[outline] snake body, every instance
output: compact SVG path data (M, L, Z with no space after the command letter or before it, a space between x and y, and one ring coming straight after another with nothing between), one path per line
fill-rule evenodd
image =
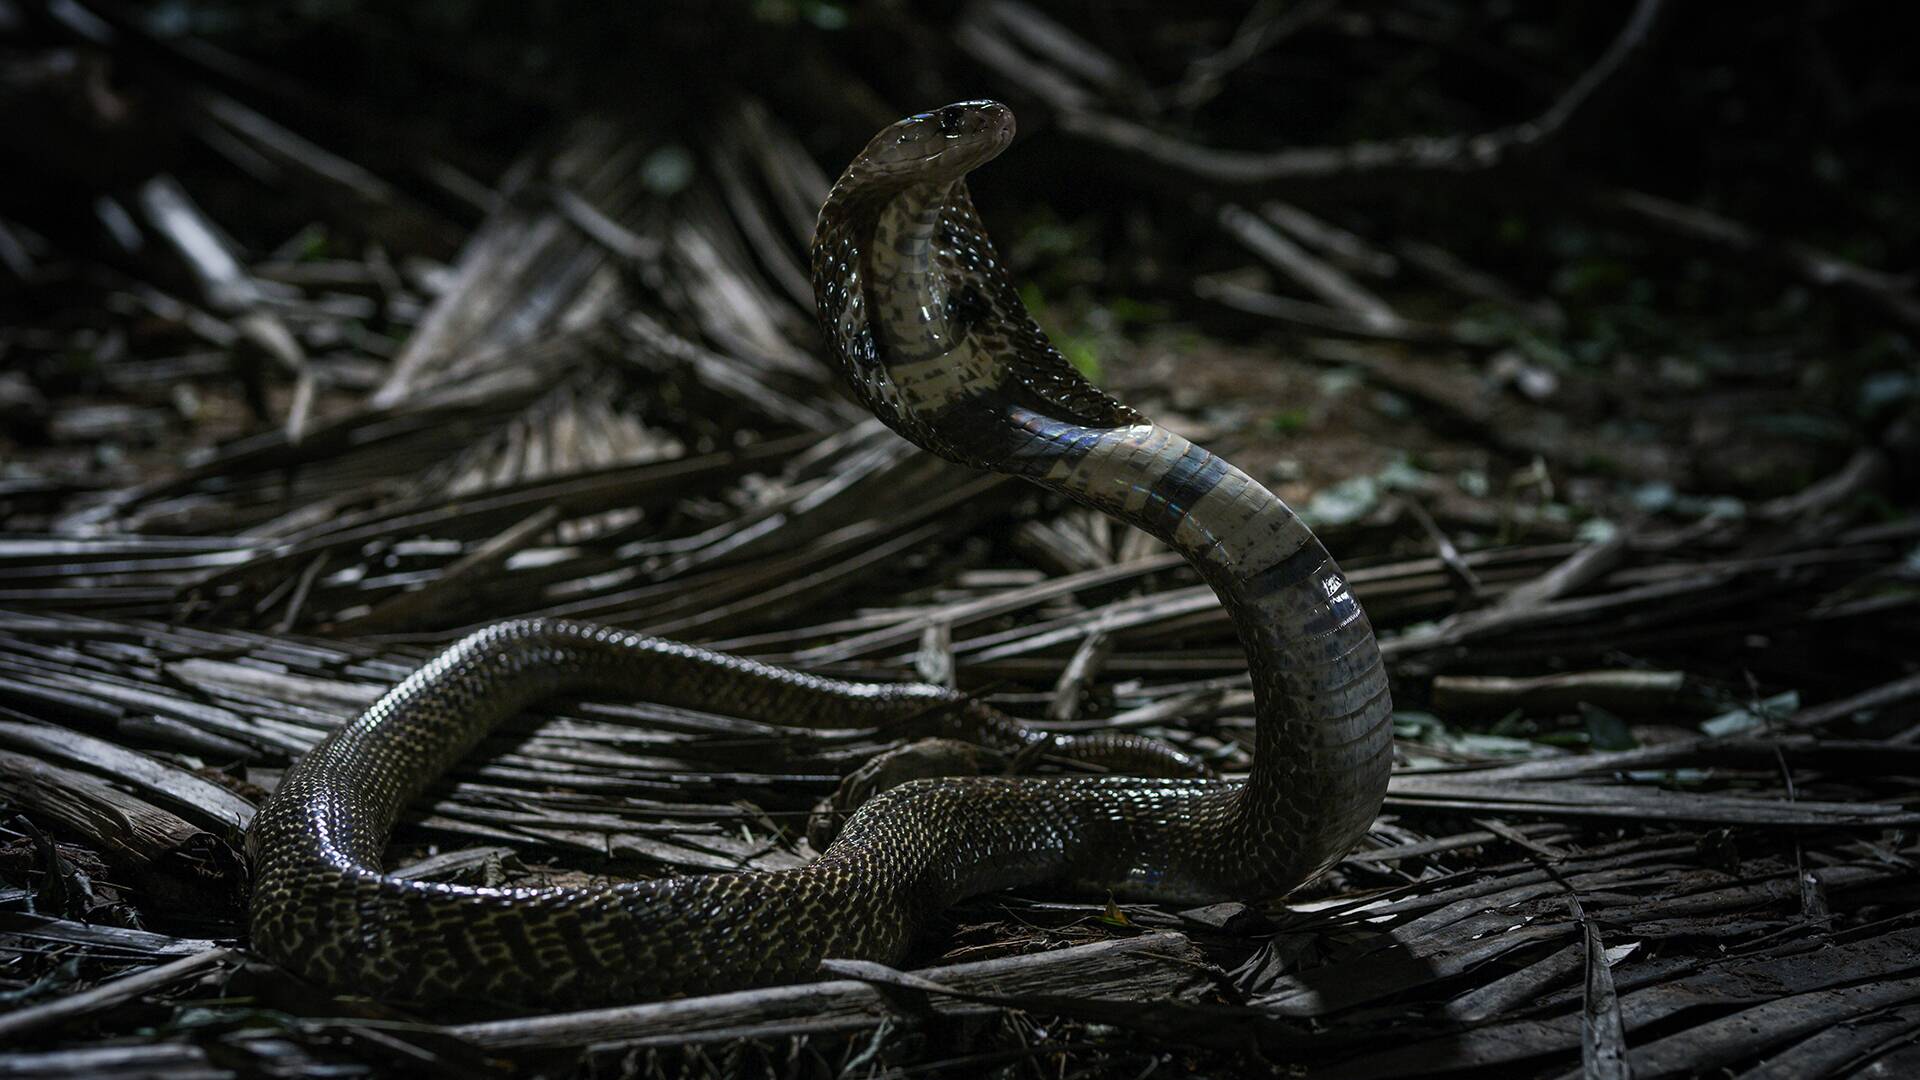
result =
M401 809L502 719L555 692L617 693L795 724L863 725L944 709L955 729L1018 746L1039 736L936 687L837 682L605 627L544 620L509 621L475 633L431 661L293 765L251 825L255 950L326 985L392 999L587 1005L807 979L827 957L898 961L928 917L968 894L1037 883L1102 895L1181 903L1281 895L1323 872L1361 837L1383 800L1390 757L1389 693L1372 630L1332 558L1282 501L1238 469L1112 399L1079 376L1026 313L975 213L963 178L1011 141L1012 115L996 102L966 102L909 118L881 131L847 169L822 207L812 252L819 322L857 397L904 437L954 461L1025 477L1160 537L1189 559L1232 614L1251 669L1258 726L1253 768L1245 781L1109 776L1090 778L963 777L912 780L868 799L816 861L792 870L685 876L588 888L485 888L413 881L382 872L382 852ZM1167 774L1186 764L1122 736L1059 748Z

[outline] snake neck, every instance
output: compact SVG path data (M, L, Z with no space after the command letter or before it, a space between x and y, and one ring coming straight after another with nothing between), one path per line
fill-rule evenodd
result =
M1006 404L1018 404L1094 426L1138 422L1139 415L1089 384L1054 347L1024 307L978 217L963 179L913 183L876 179L857 161L834 187L816 226L812 271L820 322L827 332L830 350L860 402L907 439L944 457L979 468L997 468L1005 439L981 438L981 424L997 427Z
M961 182L912 184L884 203L875 216L873 235L865 249L872 322L895 367L944 358L960 344L961 329L947 278L936 265L936 241L945 211Z
M1008 416L1024 438L1001 466L1152 534L1183 554L1220 598L1233 619L1252 672L1257 732L1253 766L1237 805L1239 831L1256 838L1277 829L1319 839L1298 852L1306 866L1287 867L1285 875L1316 872L1345 853L1369 825L1384 790L1390 750L1388 687L1372 631L1340 568L1284 501L1239 469L1181 436L1151 423L1096 430L1016 408ZM1307 823L1276 820L1297 805L1317 806L1324 818Z

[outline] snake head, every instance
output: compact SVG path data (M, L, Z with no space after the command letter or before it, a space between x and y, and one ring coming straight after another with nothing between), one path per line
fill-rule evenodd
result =
M987 99L956 103L908 117L885 128L872 139L858 158L875 176L895 177L917 183L953 181L998 156L1012 141L1015 131L1014 115L1005 105Z
M1108 428L1142 419L1091 384L1057 351L1027 311L973 206L965 181L968 173L1001 154L1016 129L1010 109L994 101L967 101L911 116L884 128L848 166L824 204L815 232L811 263L818 315L835 359L856 396L887 425L926 450L977 468L996 468L1031 440L1008 434L1008 425L1021 410L1067 425Z

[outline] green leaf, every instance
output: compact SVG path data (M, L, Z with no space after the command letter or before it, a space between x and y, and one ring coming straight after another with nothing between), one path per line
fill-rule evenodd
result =
M1124 297L1117 297L1107 301L1105 306L1115 320L1124 323L1146 323L1163 322L1171 316L1171 309L1166 305Z
M1103 379L1103 367L1096 351L1088 339L1074 336L1056 338L1056 345L1069 362L1085 377L1090 381L1098 383Z
M1796 689L1770 697L1749 708L1734 709L1704 721L1700 726L1703 733L1716 738L1760 728L1786 718L1799 710L1800 698Z
M1266 418L1266 424L1273 433L1280 435L1293 435L1305 430L1309 421L1309 413L1303 408L1293 408L1278 411L1271 414Z
M1317 492L1301 511L1301 516L1315 527L1349 524L1363 518L1377 506L1380 498L1379 483L1374 477L1362 475L1349 479Z
M1639 745L1625 720L1608 710L1582 701L1579 708L1587 729L1590 747L1597 751L1607 751L1631 749Z

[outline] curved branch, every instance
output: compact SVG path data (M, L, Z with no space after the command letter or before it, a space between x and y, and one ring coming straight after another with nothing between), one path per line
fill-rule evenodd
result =
M1616 219L1697 244L1735 258L1769 264L1814 287L1829 290L1869 307L1910 329L1920 329L1920 297L1915 294L1913 276L1891 274L1858 265L1828 251L1765 234L1744 223L1701 209L1640 191L1599 189L1586 194L1587 204Z
M1063 130L1180 176L1224 188L1264 190L1319 183L1405 176L1480 173L1533 157L1597 111L1648 54L1668 6L1664 0L1641 0L1605 53L1541 114L1519 123L1480 133L1362 141L1334 147L1306 147L1275 151L1226 150L1196 144L1119 117L1082 111L1063 112L1058 119Z

